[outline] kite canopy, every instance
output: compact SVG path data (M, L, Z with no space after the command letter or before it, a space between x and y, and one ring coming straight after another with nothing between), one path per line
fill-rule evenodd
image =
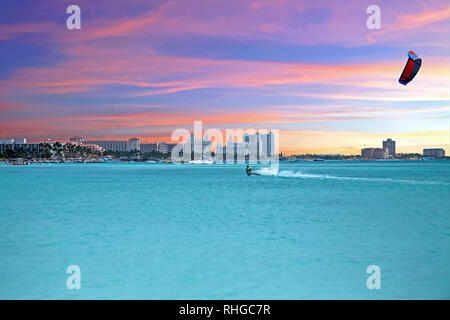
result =
M404 69L400 77L399 82L404 85L408 84L415 76L421 67L422 61L413 51L409 51L408 54L408 60Z

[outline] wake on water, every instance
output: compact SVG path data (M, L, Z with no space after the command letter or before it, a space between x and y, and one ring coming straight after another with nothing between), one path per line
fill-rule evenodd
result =
M428 184L433 185L437 184L446 185L450 185L450 184L441 182L429 181L400 180L398 180L387 178L374 178L352 177L345 177L329 175L315 174L306 173L299 171L295 172L291 170L281 170L277 167L264 167L259 170L254 171L262 176L273 176L280 177L297 178L330 179L346 181L346 180L355 181L361 181L384 182L404 183L415 184Z

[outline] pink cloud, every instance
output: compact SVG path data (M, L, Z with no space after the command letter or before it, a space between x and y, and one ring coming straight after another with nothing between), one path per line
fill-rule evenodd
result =
M402 2L380 1L383 19L382 30L369 33L365 25L367 3L348 0L344 6L341 2L285 0L281 1L247 1L231 0L227 1L199 0L194 2L178 1L173 0L150 5L144 1L137 1L143 9L142 13L131 15L128 12L129 1L113 5L115 11L114 18L108 17L112 12L90 2L82 3L82 7L89 11L100 10L96 16L91 15L85 27L78 32L67 32L63 23L59 24L42 21L0 26L0 40L10 39L17 35L25 33L46 34L44 41L64 43L77 43L114 37L125 37L154 42L164 41L167 37L185 35L209 35L217 37L227 37L237 39L259 39L298 44L313 44L334 43L344 45L357 45L366 44L375 39L379 41L384 40L384 36L395 37L404 32L417 29L449 18L449 8L445 1L437 1L425 7L419 2ZM48 1L44 7L51 8L55 6ZM424 11L413 12L417 8Z
M181 91L205 88L259 88L279 86L289 86L309 84L350 86L371 89L372 94L378 95L379 90L391 91L396 88L394 84L405 61L395 61L379 63L339 64L326 64L290 63L255 61L223 60L171 57L165 56L143 56L126 50L103 51L101 55L96 55L96 46L83 46L67 61L48 67L29 67L20 69L7 80L0 80L3 92L40 93L53 93L86 92L95 93L98 89L110 85L126 86L130 91L124 95L131 96L146 96L176 93ZM432 93L438 96L446 96L445 85L448 81L448 66L438 59L430 59L422 69L421 74L422 83L417 92L425 91L433 87ZM355 90L351 93L343 93L344 96L359 95ZM117 96L125 94L118 91ZM434 84L439 81L441 85Z
M433 10L427 8L422 12L415 14L411 14L399 15L395 21L395 22L383 26L381 30L369 34L367 39L371 42L375 42L376 38L378 38L382 35L390 34L393 37L397 37L403 33L409 31L414 30L421 27L438 22L450 19L450 6L446 6L448 7ZM447 29L440 29L439 31L443 32L448 31L448 26Z
M18 35L25 34L43 34L41 35L50 34L54 34L55 30L61 29L61 26L55 23L47 22L33 22L31 23L23 23L7 25L0 25L0 41L12 39Z

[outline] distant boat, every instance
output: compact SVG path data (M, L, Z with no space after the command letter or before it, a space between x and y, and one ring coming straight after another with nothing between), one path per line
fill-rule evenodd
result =
M435 157L424 157L423 156L422 161L434 161L435 159Z
M323 159L315 159L312 161L326 161Z
M148 160L144 162L148 163L157 163L157 161L151 160Z

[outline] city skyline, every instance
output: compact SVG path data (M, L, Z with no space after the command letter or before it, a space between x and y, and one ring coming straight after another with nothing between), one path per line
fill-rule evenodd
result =
M274 132L270 131L266 133L255 132L250 134L244 131L241 136L234 134L229 135L222 143L218 142L210 138L206 131L203 137L194 137L194 131L190 131L189 135L177 143L161 141L154 142L142 141L137 137L132 137L125 140L86 140L82 137L76 136L71 137L66 141L59 141L51 139L43 140L39 142L32 142L23 137L17 138L0 139L0 153L9 148L14 149L14 145L21 147L29 144L33 150L38 145L48 143L53 144L58 142L63 144L67 143L81 146L85 146L93 150L116 151L122 152L127 151L139 151L142 153L150 153L154 151L165 153L171 153L175 146L185 144L183 141L189 142L193 153L195 141L199 141L201 150L205 150L209 149L215 153L219 147L225 152L230 146L234 153L241 152L248 154L250 146L253 142L257 153L261 149L263 153L274 155L277 148L275 144ZM360 150L360 154L344 154L308 153L286 153L280 150L279 154L286 156L304 155L335 156L355 156L367 159L392 159L406 155L423 154L424 157L441 158L445 157L445 149L441 148L425 148L420 152L404 153L400 152L396 152L397 148L396 142L390 138L386 138L382 143L382 147L365 147Z
M67 30L65 24L67 1L44 0L39 2L9 1L0 4L0 59L8 62L0 65L0 137L26 136L32 141L50 138L65 140L74 135L82 136L87 140L124 140L136 136L147 142L170 141L170 133L177 128L190 128L195 120L202 120L205 128L235 128L280 129L280 152L292 153L359 154L361 148L376 146L388 136L398 142L398 153L419 152L426 148L443 148L450 154L449 141L449 6L447 1L378 1L382 17L381 30L369 30L366 25L368 1L348 1L347 5L318 1L226 1L200 1L188 4L182 1L153 1L133 0L121 2L77 0L82 12L82 30ZM414 80L405 87L397 82L410 50L414 50L423 60L423 66Z

